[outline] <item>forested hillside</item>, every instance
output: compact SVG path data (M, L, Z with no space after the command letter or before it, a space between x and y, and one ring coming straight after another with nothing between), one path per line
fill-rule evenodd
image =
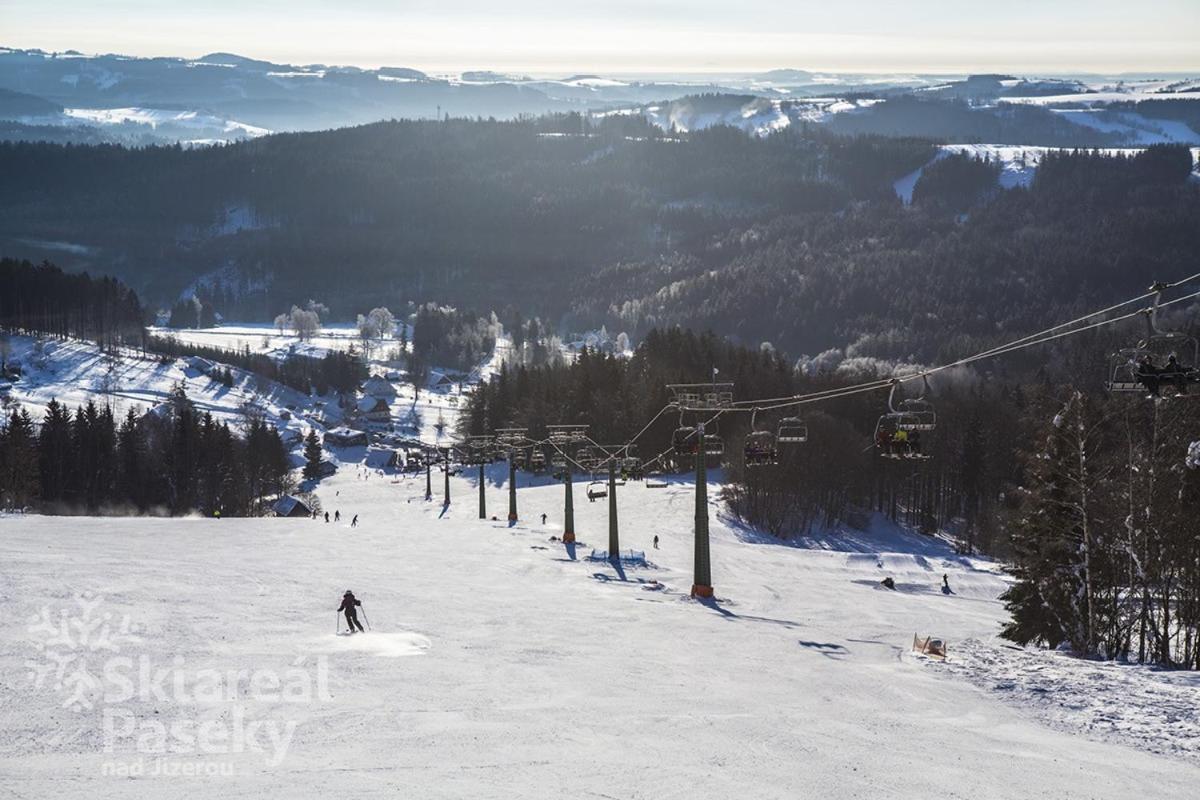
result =
M1048 157L1030 188L1001 191L986 183L995 166L936 164L918 181L911 207L898 200L892 183L934 160L935 145L918 139L836 136L819 129L796 128L761 139L725 127L672 136L638 118L561 116L515 121L390 122L331 132L274 136L205 150L0 144L0 251L39 258L51 250L57 263L122 277L152 306L170 307L187 288L225 317L270 321L280 309L314 296L345 319L361 308L432 301L556 321L563 332L605 326L638 337L653 327L674 324L713 330L754 346L765 340L793 356L838 348L843 356L934 358L1005 330L1016 330L1187 271L1200 249L1200 194L1186 147L1157 147L1129 159L1080 153Z

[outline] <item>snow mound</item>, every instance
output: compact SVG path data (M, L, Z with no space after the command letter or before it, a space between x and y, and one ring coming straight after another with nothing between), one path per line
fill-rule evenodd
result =
M314 649L332 653L360 653L382 657L395 658L425 654L431 648L431 641L426 637L418 634L405 632L387 633L373 631L364 634L344 635L323 638L315 643Z
M1081 660L1064 653L993 644L974 639L950 643L949 659L944 666L963 676L972 683L1029 712L1052 727L1098 740L1130 746L1160 754L1192 758L1200 754L1200 673L1166 671L1138 665Z

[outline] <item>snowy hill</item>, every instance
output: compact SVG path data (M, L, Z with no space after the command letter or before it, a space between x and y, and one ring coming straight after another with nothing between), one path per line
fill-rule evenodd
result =
M485 470L486 519L480 519L475 470L449 478L451 505L443 508L444 475L434 473L433 501L425 501L425 476L400 476L365 464L366 447L328 448L340 469L315 487L320 507L341 520L0 517L0 672L12 678L0 693L0 770L14 796L115 797L277 797L394 792L423 797L576 796L601 787L611 796L681 796L703 786L714 796L795 796L1128 797L1152 780L1164 797L1184 797L1200 775L1200 707L1195 676L1089 662L1012 647L995 638L1006 613L997 599L1009 582L996 562L957 555L944 540L912 533L875 516L866 530L839 528L783 543L738 523L719 502L719 472L708 488L715 602L691 600L694 487L685 475L655 489L636 481L617 489L621 549L646 553L642 566L588 558L608 548L608 504L585 502L586 475L575 478L576 545L561 545L564 489L547 478L518 474L518 523L507 525L507 465ZM62 343L37 357L31 340L17 338L13 352L28 368L17 389L20 403L109 397L119 404L148 403L182 379L200 408L229 417L249 398L275 414L284 401L312 402L278 386L255 395L241 376L232 391L207 382L185 363L124 358L116 392L96 394L108 367L90 344ZM454 423L459 394L423 392L420 434L432 442L431 411ZM347 587L357 593L372 631L351 637L334 609ZM258 329L235 326L180 334L197 342L242 335L265 353L281 345ZM948 642L946 662L911 652L914 633ZM334 328L323 330L314 347L340 339ZM482 373L505 357L504 341Z
M1107 724L1105 705L1086 702L1089 672L997 644L994 635L1004 612L994 598L1006 583L990 562L960 557L928 539L916 549L904 534L883 528L835 550L780 546L741 530L712 507L715 604L690 600L692 491L686 480L658 490L634 483L618 491L623 546L646 551L650 566L618 569L585 556L607 544L605 503L578 502L575 552L549 539L561 529L561 486L520 487L517 525L477 519L477 486L466 477L451 479L452 506L423 501L424 479L400 479L343 469L318 488L325 510L342 512L341 523L300 520L3 519L4 625L0 627L0 670L14 679L0 697L0 768L15 796L108 797L268 797L394 793L424 797L578 796L599 787L609 796L685 796L702 786L713 796L1136 797L1151 781L1161 797L1186 797L1197 780L1197 735L1197 707L1172 703L1170 732L1158 730L1157 698L1198 691L1147 670L1124 669L1131 693L1121 699L1135 728ZM81 656L93 671L121 656L166 672L159 689L127 697L106 681L80 685ZM196 699L202 680L223 682L239 672L284 676L300 687L290 700L243 684L238 699ZM349 587L362 601L372 632L349 638L328 629L341 593ZM60 611L66 620L111 625L110 651L52 633ZM178 752L155 753L154 724L197 727L208 722L209 745L168 741ZM945 664L909 652L914 632L946 639L951 657ZM191 765L202 776L182 781L152 774L159 762ZM488 476L489 513L506 510L500 468ZM1059 704L1042 713L1041 685L1053 685ZM1023 668L1020 684L1003 681L995 666ZM50 657L73 659L60 685ZM243 733L256 722L255 750ZM895 592L879 586L884 575L895 579ZM939 591L944 572L954 594ZM138 673L115 669L136 685Z
M12 385L9 400L26 408L35 419L43 414L46 404L55 399L72 409L91 401L101 406L110 404L119 418L131 409L144 413L165 402L174 387L181 385L200 413L211 413L217 421L235 424L241 421L245 404L251 404L278 427L299 430L299 422L283 420L282 413L287 407L300 408L311 404L311 399L297 391L234 369L234 386L228 387L184 359L162 360L128 351L113 359L90 343L75 341L50 341L39 351L37 341L29 337L12 337L10 359L23 367L21 380ZM326 412L331 423L338 419L335 407Z

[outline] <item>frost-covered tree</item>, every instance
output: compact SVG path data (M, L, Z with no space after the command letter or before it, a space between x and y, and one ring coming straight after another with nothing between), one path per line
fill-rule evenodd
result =
M390 310L385 307L378 307L373 309L368 313L367 318L375 331L375 337L382 338L392 335L396 327L396 321L394 316Z
M320 317L317 311L311 309L302 309L297 306L293 306L289 315L289 323L298 338L304 341L312 339L320 329Z
M379 337L379 331L374 320L367 316L360 314L357 316L356 325L359 337L362 344L364 356L369 359L372 341Z
M1025 489L1021 513L1013 529L1012 542L1017 581L1002 597L1013 618L1001 635L1022 644L1038 642L1053 647L1067 641L1075 652L1092 655L1098 650L1100 576L1105 572L1110 553L1106 538L1113 528L1105 525L1104 512L1109 468L1101 457L1107 425L1085 394L1074 390L1067 402L1051 420L1041 448L1029 455L1029 484Z

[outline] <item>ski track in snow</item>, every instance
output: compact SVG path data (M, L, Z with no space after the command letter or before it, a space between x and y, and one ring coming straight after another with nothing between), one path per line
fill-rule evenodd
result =
M518 524L479 518L475 472L450 479L452 504L442 508L443 478L434 472L434 502L424 501L424 475L405 477L361 469L364 448L326 451L342 467L316 489L325 510L343 512L341 524L299 519L0 518L0 796L89 798L432 797L592 796L674 798L811 797L1092 798L1193 797L1200 777L1200 690L1193 675L1073 660L1060 654L1010 649L994 637L1006 615L997 598L1009 582L993 561L956 555L943 542L898 529L877 518L866 532L817 532L790 546L738 525L716 502L720 472L709 487L715 602L691 600L693 490L685 476L655 490L634 482L618 489L622 549L645 550L648 566L622 568L585 559L591 549L607 550L607 502L584 502L585 476L574 485L578 546L561 545L563 486L520 473ZM331 699L294 704L246 699L248 718L296 722L295 737L277 766L253 752L207 757L232 762L236 778L104 777L103 763L138 757L128 741L105 753L98 710L72 711L49 685L36 688L29 673L41 654L29 625L43 610L67 609L80 591L102 597L105 613L132 618L138 634L121 644L120 654L225 671L274 669L327 659ZM138 699L123 705L143 719L228 719L228 710ZM335 609L345 588L356 592L372 632L347 636ZM486 470L487 516L507 513L507 466L497 463ZM943 664L910 653L913 633L946 639L951 657ZM427 393L426 401L453 421L451 398ZM426 438L437 435L426 412L419 428ZM946 573L954 594L940 591Z

